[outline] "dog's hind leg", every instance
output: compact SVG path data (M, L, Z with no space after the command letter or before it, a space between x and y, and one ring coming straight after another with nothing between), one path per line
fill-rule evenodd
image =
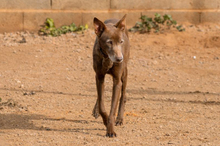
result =
M127 77L127 68L125 68L124 72L121 79L122 81L122 88L120 102L119 106L118 113L115 124L117 125L115 126L122 125L123 125L124 109L125 109L126 97L126 93Z
M96 119L100 116L99 111L98 99L97 99L96 103L92 112L92 114Z

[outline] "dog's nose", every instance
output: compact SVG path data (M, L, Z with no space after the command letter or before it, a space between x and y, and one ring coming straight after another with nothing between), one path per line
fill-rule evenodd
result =
M122 62L123 61L123 57L117 57L116 60L118 62Z

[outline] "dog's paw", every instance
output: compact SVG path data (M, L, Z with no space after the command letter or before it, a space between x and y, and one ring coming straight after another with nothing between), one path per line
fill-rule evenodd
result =
M113 138L113 137L117 137L116 133L114 131L112 132L107 132L106 137Z
M100 115L99 112L97 108L94 108L92 114L93 118L94 116L96 120Z
M117 118L115 122L116 127L117 126L119 126L123 125L123 119L119 118Z
M112 121L108 119L107 130L106 137L116 137L116 133L114 131L114 126L112 122L110 122Z
M94 119L96 119L101 115L98 113L92 113L92 116L96 118Z

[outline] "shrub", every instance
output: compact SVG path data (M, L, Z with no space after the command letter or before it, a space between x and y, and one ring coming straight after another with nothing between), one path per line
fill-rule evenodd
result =
M157 13L156 13L154 18L149 17L145 15L141 15L140 20L141 18L141 22L137 22L133 27L128 30L132 32L137 32L137 31L141 33L144 33L149 32L153 29L156 31L154 32L159 32L161 28L162 25L166 25L170 30L170 27L177 27L175 28L179 31L185 31L185 29L181 27L183 26L181 25L177 25L177 23L176 21L172 19L171 15L166 14L161 17L161 15Z
M47 18L43 26L44 27L40 29L39 32L40 35L45 35L49 36L47 35L56 36L60 36L61 34L65 34L71 32L82 32L88 29L88 25L82 26L84 25L79 25L78 27L73 23L68 26L66 25L59 28L56 28L54 22L55 21L51 18Z

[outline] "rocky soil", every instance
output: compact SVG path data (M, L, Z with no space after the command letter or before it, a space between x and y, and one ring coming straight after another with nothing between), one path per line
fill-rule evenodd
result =
M129 71L127 92L128 100L126 104L125 121L123 126L117 126L115 129L117 134L116 138L105 138L106 130L102 122L101 118L95 119L92 116L92 110L96 100L95 74L92 68L92 49L95 38L94 32L90 30L82 34L71 33L57 37L38 36L37 33L23 32L8 33L0 34L0 146L17 145L34 145L38 146L52 145L146 145L158 145L203 146L208 145L215 146L220 145L220 26L216 24L206 24L197 26L189 24L185 24L186 32L179 32L175 30L167 30L157 34L153 33L147 34L129 33L131 44L131 55L128 67ZM111 77L107 75L106 82L105 100L106 110L110 109L112 82Z

